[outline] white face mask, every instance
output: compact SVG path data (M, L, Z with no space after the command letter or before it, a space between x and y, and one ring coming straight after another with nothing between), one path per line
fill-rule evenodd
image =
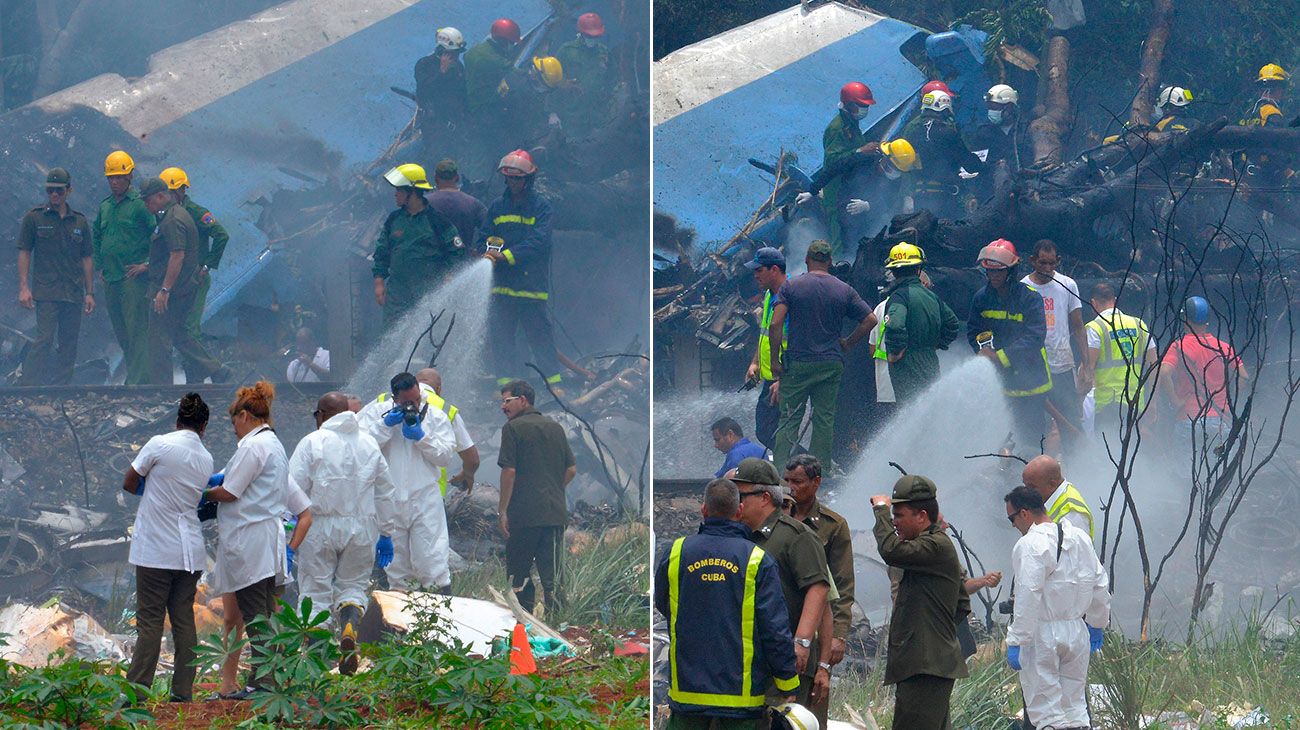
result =
M584 35L581 35L581 38L583 45L592 48L599 46L601 43L597 38Z
M995 124L1001 124L1003 119L1003 110L998 110L990 109L987 114L989 121Z
M891 180L895 180L901 177L902 172L895 167L892 162L887 162L884 166L883 171L886 177Z

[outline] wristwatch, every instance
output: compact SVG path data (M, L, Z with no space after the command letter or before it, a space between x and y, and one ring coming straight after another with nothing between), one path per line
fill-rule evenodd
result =
M825 669L829 673L832 667L830 663L819 661L818 664L818 668Z
M159 291L163 293L169 294L170 293L170 289L169 288L164 286L165 287L160 287Z
M813 640L806 638L801 638L797 637L793 639L796 644L805 648L810 648Z

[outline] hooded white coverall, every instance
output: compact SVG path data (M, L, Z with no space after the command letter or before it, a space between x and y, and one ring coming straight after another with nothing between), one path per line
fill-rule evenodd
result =
M1040 730L1085 727L1091 725L1085 695L1090 649L1087 625L1102 629L1109 624L1110 600L1108 577L1095 552L1088 534L1067 522L1035 524L1014 545L1012 558L1015 598L1013 619L1007 634L1007 645L1020 647L1020 682L1024 695L1027 718Z
M443 499L438 484L441 468L449 466L455 454L455 438L449 418L440 410L431 406L427 408L422 421L424 436L418 442L404 437L401 423L391 427L384 425L383 417L395 405L391 394L382 394L378 398L365 406L359 415L360 423L376 441L388 464L389 475L394 486L395 523L391 534L395 556L386 571L390 587L395 590L406 590L411 587L440 588L450 585L449 543Z
M368 584L375 557L375 544L380 534L392 534L395 524L394 489L385 460L374 438L362 430L356 414L346 411L333 416L298 443L289 462L290 485L300 488L311 500L312 525L298 550L298 573L301 597L310 597L314 607L337 613L341 605L351 603L364 610Z

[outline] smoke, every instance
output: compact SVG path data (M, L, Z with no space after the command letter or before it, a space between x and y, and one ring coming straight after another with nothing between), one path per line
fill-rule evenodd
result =
M655 432L659 436L654 453L654 475L656 479L696 479L710 477L722 463L724 456L713 447L709 428L712 423L723 417L733 417L746 431L746 436L753 440L753 415L757 396L756 391L733 392L711 391L699 395L689 396L656 397L653 410ZM671 433L672 448L665 448L666 440L661 437Z

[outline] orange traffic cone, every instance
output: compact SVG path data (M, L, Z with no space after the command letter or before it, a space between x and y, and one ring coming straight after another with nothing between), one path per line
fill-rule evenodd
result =
M512 631L510 655L511 675L528 675L535 674L537 669L523 622L518 622Z

